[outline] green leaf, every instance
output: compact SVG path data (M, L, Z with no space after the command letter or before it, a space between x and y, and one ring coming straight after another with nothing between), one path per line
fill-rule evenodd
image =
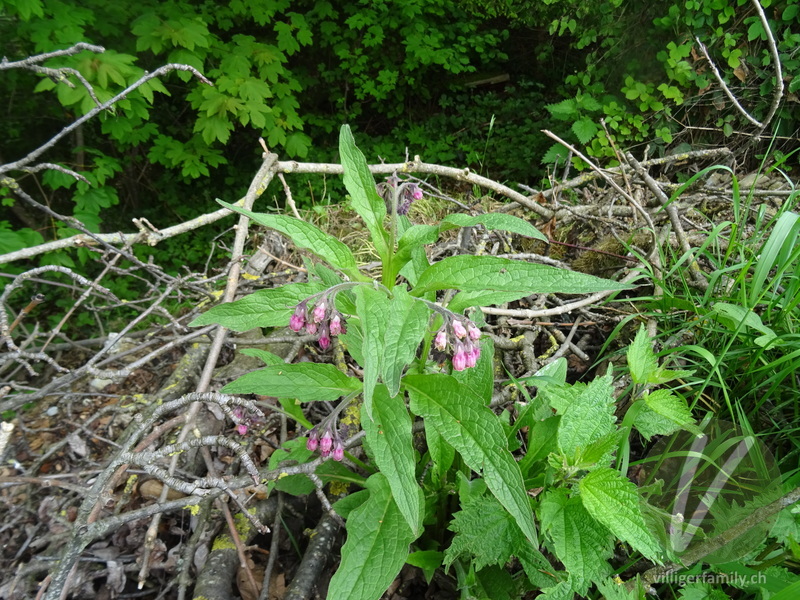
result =
M429 321L430 311L423 303L411 297L404 288L397 286L392 291L393 297L389 302L389 311L387 316L384 312L383 318L387 321L383 347L383 354L381 368L381 377L388 388L390 395L394 396L398 393L400 386L400 381L404 368L412 361L421 342Z
M427 551L419 551L410 553L406 559L407 564L418 567L422 570L428 584L431 582L436 570L441 567L444 556L443 552L429 550Z
M412 443L412 423L402 395L389 396L386 386L380 385L374 389L373 419L363 419L362 425L367 435L367 439L381 473L387 477L396 504L411 529L418 535L422 533L422 524L424 497L415 477L415 453Z
M678 423L657 413L648 406L644 400L639 400L630 407L629 411L636 411L633 425L637 430L645 439L649 440L656 435L669 435L682 428Z
M660 416L667 419L682 428L698 436L702 435L702 430L694 425L694 420L685 399L679 397L667 389L661 389L650 392L643 397L647 407Z
M581 144L585 145L589 143L600 128L588 117L584 117L574 122L571 129L578 139Z
M442 232L459 227L467 227L481 224L489 230L503 230L533 238L548 241L546 236L540 232L532 225L523 219L502 213L489 213L484 215L472 216L461 214L452 214L445 217L438 226L428 225L413 225L403 232L398 242L398 250L392 264L399 270L410 260L412 251L418 247L436 242Z
M652 534L647 528L639 504L639 498L635 485L612 468L600 467L586 475L579 483L580 497L583 505L591 516L602 524L621 540L625 541L650 560L661 564L662 551Z
M370 494L369 490L364 489L350 494L332 504L334 509L343 519L348 519L350 514L365 503L369 498Z
M397 251L393 261L393 266L399 271L411 259L413 251L424 245L431 244L438 240L440 230L439 227L432 225L413 225L404 231L399 237Z
M491 402L492 394L494 390L494 346L493 341L489 338L484 336L477 342L480 346L481 353L476 366L459 372L454 370L452 376L462 384L470 388L487 405Z
M444 563L447 568L460 556L466 554L474 564L476 569L481 569L489 565L504 565L511 557L516 547L525 541L514 521L495 498L483 495L462 500L462 509L455 513L448 529L457 533L445 553Z
M612 378L609 374L595 379L582 389L563 413L559 427L558 436L559 447L564 455L569 458L575 458L582 451L587 449L591 443L613 432L615 428L614 403Z
M362 357L364 361L363 388L363 408L367 419L372 419L372 398L374 389L383 368L384 342L387 321L386 316L389 311L389 298L382 292L367 286L359 286L353 290L356 300L357 313L361 319L363 337L362 348Z
M242 355L254 357L260 359L267 366L271 366L284 364L284 359L274 353L264 350L256 348L246 348L239 351Z
M479 224L484 226L487 230L502 230L547 242L548 238L526 220L510 215L502 213L489 213L476 216L471 216L457 213L446 216L441 222L439 228L439 232L458 227L467 227L474 226Z
M289 398L280 398L278 401L285 412L309 430L313 428L313 424L306 418L303 412L301 403L295 399Z
M641 325L634 340L627 349L627 360L631 375L632 380L638 384L644 384L648 382L650 378L658 370L658 365L657 360L652 348L652 339L647 333L644 325Z
M423 417L434 426L445 440L459 452L467 465L474 471L482 473L489 488L499 501L513 517L524 534L532 544L537 545L537 537L529 501L527 497L519 467L507 448L507 441L501 425L492 411L484 405L483 400L466 387L447 374L408 375L402 380L409 393L412 412Z
M407 524L393 498L386 477L379 473L370 477L366 482L371 495L364 504L352 512L347 522L347 540L342 548L340 565L330 582L328 597L340 600L377 600L390 585L405 563L409 549L409 545L416 537Z
M461 312L470 307L496 305L514 301L530 295L528 292L516 291L518 292L506 292L484 291L477 290L470 292L458 292L446 307L455 312Z
M433 466L431 470L431 478L435 485L441 485L455 458L455 451L453 447L446 442L436 428L429 423L425 423L425 429L426 441L431 460L433 461Z
M298 363L272 366L248 373L227 385L221 390L225 393L253 393L281 398L296 398L301 401L334 400L361 389L361 382L357 378L349 377L330 364L312 363Z
M553 542L553 547L557 556L569 573L575 585L575 592L581 596L585 596L592 581L610 574L611 568L607 561L613 554L613 539L606 528L590 516L577 497L568 498L566 488L554 488L545 493L540 502L541 528Z
M523 292L527 294L552 293L558 292L575 294L590 293L606 290L616 290L629 289L631 286L581 273L569 271L545 265L528 263L490 256L479 256L461 255L447 258L432 265L422 273L413 292L415 296L430 291L445 289L457 289L463 291L474 291L489 290L511 292Z
M384 226L384 219L386 215L385 204L378 194L373 176L369 170L365 157L357 147L349 125L343 125L340 131L339 148L344 174L343 180L346 188L351 197L351 203L355 211L361 216L370 232L378 254L385 264L388 256L388 234Z
M279 288L259 290L237 301L217 305L197 317L189 325L193 327L202 326L216 323L232 330L242 332L258 327L278 327L287 326L290 318L297 304L306 298L324 290L327 286L315 282L285 285Z
M294 244L300 248L305 248L334 267L346 272L357 279L363 279L358 272L356 260L348 247L336 238L325 233L311 224L287 215L257 213L232 205L218 199L218 203L231 210L245 215L255 222L280 232L290 237Z

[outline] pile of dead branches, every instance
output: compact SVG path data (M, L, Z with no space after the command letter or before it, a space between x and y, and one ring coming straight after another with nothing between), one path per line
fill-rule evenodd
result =
M189 328L188 323L212 304L232 301L253 290L305 279L302 257L268 235L255 252L245 252L252 233L248 219L240 216L226 247L230 259L223 268L208 267L176 276L136 256L132 249L217 224L232 213L225 208L160 230L145 220L134 220L135 233L95 234L72 218L56 213L24 191L13 174L56 168L80 179L81 175L39 160L45 152L79 124L101 112L144 81L180 66L171 65L153 73L65 129L29 156L0 167L2 182L24 203L78 230L80 234L0 256L0 263L27 264L33 258L57 249L86 248L99 269L92 280L65 266L37 266L12 277L0 296L0 409L2 413L0 493L2 557L0 598L67 597L220 598L308 598L317 584L323 588L335 555L340 520L331 509L331 491L317 474L322 458L305 464L270 464L274 451L305 433L270 397L233 397L218 392L224 384L259 365L233 353L234 347L268 348L290 362L302 360L333 362L336 346L326 353L310 349L311 338L261 330L235 335L222 327ZM462 169L424 163L419 159L370 167L374 175L411 174L450 210L512 210L548 234L550 245L473 227L429 249L430 260L461 253L484 253L570 268L603 269L603 277L642 282L642 265L659 270L659 252L666 244L691 257L705 242L711 226L708 213L725 214L732 200L726 175L701 178L673 199L678 184L669 180L670 170L734 161L726 148L640 161L626 153L619 168L601 169L572 147L568 148L593 169L571 179L566 172L546 190L515 189ZM501 363L514 377L525 377L562 356L568 359L573 379L591 370L609 331L624 317L622 308L603 305L610 292L583 297L535 295L504 306L482 308ZM281 181L287 206L300 219L286 176L295 173L338 174L342 166L281 161L264 147L263 163L238 206L252 209L274 177ZM75 301L56 323L37 318L52 289L66 284ZM777 205L792 191L780 179L753 178L751 193ZM315 492L298 498L271 489L274 481L291 475L307 475ZM103 282L129 277L147 290L137 302L121 302ZM70 319L85 312L97 322L98 336L80 340L68 334ZM492 197L487 204L464 205L444 192L463 183ZM703 263L688 260L692 285L709 286ZM512 401L510 388L497 383L494 405L501 408ZM106 330L115 310L130 317L118 331ZM305 409L310 423L322 419L325 407ZM356 452L362 435L353 430L346 446ZM178 304L193 306L177 315L167 307ZM358 366L345 362L344 368L358 374Z

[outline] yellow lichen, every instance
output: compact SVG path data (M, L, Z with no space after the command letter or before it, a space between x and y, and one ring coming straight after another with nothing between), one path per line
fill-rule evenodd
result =
M349 490L349 483L342 481L332 481L330 484L330 494L334 496L345 495Z
M228 549L235 549L235 545L232 538L229 534L219 534L216 538L212 546L212 552L214 551Z
M357 427L360 423L360 404L356 403L351 403L345 410L339 422L344 426L351 427Z
M123 493L126 495L130 495L135 485L138 480L139 476L134 474L128 477Z

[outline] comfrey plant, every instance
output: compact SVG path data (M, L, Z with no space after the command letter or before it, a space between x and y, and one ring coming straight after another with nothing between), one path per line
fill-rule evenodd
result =
M445 230L476 225L539 239L546 238L527 221L505 214L449 215L437 225L412 224L406 215L406 204L422 196L420 187L395 175L378 188L346 125L340 134L340 154L351 205L365 223L382 266L379 282L363 274L348 246L309 223L286 215L256 213L219 203L285 235L317 259L309 264L309 281L256 292L235 302L214 307L194 321L193 325L217 323L238 331L261 327L285 327L317 336L322 362L287 363L265 351L245 351L266 361L265 368L246 374L223 388L226 393L255 393L279 398L285 410L309 430L272 455L270 468L279 468L282 460L314 461L316 451L335 462L321 462L317 472L323 481L360 482L364 490L352 493L333 506L347 521L348 538L328 595L336 599L375 600L386 590L407 560L431 574L439 566L453 565L461 581L491 564L501 567L513 555L521 561L530 585L545 588L566 581L538 549L541 537L534 520L535 500L527 492L543 463L530 460L521 465L509 450L516 437L489 407L494 389L494 350L491 338L482 334L482 306L503 303L542 293L586 293L624 289L626 285L548 266L490 256L455 255L431 264L424 250ZM462 536L447 547L445 527L464 532L464 517L484 514L508 532L499 538L511 540L493 559L464 564L460 557L471 549ZM312 427L300 408L305 402L342 401L323 422ZM274 481L276 488L292 493L308 493L314 486L301 474ZM348 438L361 426L366 455L348 461ZM344 360L333 358L337 346L349 354L358 370L350 370ZM456 487L462 511L453 514ZM584 438L572 436L574 454ZM619 438L604 439L605 448L612 448ZM585 427L586 418L579 418L570 427Z

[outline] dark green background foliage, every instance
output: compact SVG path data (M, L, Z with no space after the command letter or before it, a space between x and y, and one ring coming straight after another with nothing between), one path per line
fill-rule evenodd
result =
M749 140L734 133L749 128L715 83L691 36L697 35L705 42L731 88L757 119L769 110L775 72L759 18L749 0L695 0L676 2L584 0L354 0L342 1L234 0L228 3L142 0L137 2L0 0L1 53L12 60L86 41L107 47L105 54L84 53L47 64L78 68L94 86L102 102L142 75L168 62L186 63L199 69L216 84L210 88L182 71L148 83L45 157L80 171L93 183L89 186L55 173L23 177L22 186L57 210L77 216L93 231L129 230L130 217L147 217L159 228L212 209L215 196L233 200L242 195L260 159L256 139L260 134L282 157L313 161L336 161L335 133L342 122L351 123L369 160L397 161L419 153L425 161L470 167L499 180L539 185L546 167L566 155L539 131L547 127L607 161L615 156L601 118L619 147L651 143L651 152ZM4 98L0 160L18 159L93 105L83 86L70 87L28 72L13 70L0 74L0 98ZM788 95L776 121L779 135L795 131L798 120L791 111L797 101L800 33L791 33L800 9L797 0L764 3L780 49ZM61 224L42 220L17 203L9 220L0 221L0 253L73 232ZM167 269L203 262L212 231L185 240L169 240L154 250ZM341 189L328 187L325 199L321 180L292 180L298 202L340 201ZM70 264L76 255L63 255L42 259Z

